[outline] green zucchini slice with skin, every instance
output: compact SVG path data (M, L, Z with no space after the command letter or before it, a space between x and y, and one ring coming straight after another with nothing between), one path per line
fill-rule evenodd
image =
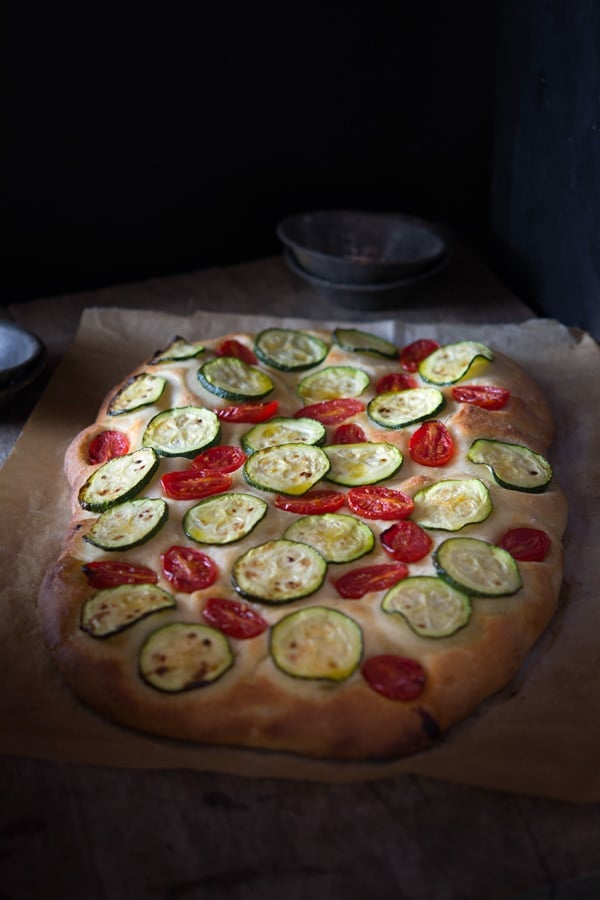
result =
M258 450L283 444L294 443L304 443L312 445L322 445L326 439L326 428L315 419L303 417L294 418L276 417L265 422L259 423L242 436L241 443L246 454L250 454Z
M493 351L484 344L473 341L464 341L440 347L420 362L418 372L423 380L438 385L452 384L465 377L473 365L478 360L493 361L494 357Z
M157 533L168 518L168 505L163 499L140 498L118 504L101 514L85 535L85 540L102 549L109 551L116 551L136 547L146 542Z
M355 561L372 551L375 543L374 533L366 523L351 515L331 513L316 515L306 515L295 520L284 532L284 538L308 544L318 551L327 563L345 563Z
M147 425L142 438L142 447L149 447L162 457L176 457L193 458L202 450L213 446L219 442L221 433L221 424L216 414L210 410L196 406L186 406L166 410L156 415Z
M175 622L164 626L151 633L147 638L141 649L139 657L139 671L142 679L152 687L167 693L177 693L194 689L213 683L233 666L233 656L229 642L223 633L207 625L196 623Z
M153 365L181 361L197 357L205 350L205 346L197 342L189 342L180 336L176 336L164 350L158 350L150 360L148 364Z
M422 527L450 531L457 531L470 524L479 523L487 519L493 509L488 487L478 479L455 478L438 481L418 491L413 497L414 509L411 518Z
M322 339L308 333L291 329L279 328L269 328L260 332L255 339L254 350L258 359L273 368L284 371L294 371L303 370L316 366L324 360L328 352L328 347Z
M553 477L551 465L543 456L521 445L486 439L478 439L471 446L467 456L471 462L488 466L498 484L505 488L527 492L540 493L546 489Z
M124 630L147 616L156 612L175 607L176 602L173 596L155 584L124 584L101 590L86 600L81 611L81 628L92 637L104 638Z
M372 399L367 406L368 415L378 426L390 429L399 429L434 416L444 408L446 402L444 395L437 388L429 387L422 388L411 388L399 391L382 392Z
M324 450L330 462L331 466L325 477L327 481L346 486L357 486L376 483L388 479L398 472L403 463L403 454L396 446L385 442L359 442L350 444L337 444L326 446Z
M235 590L245 598L271 605L283 604L309 596L321 587L325 579L327 568L326 562L316 549L306 544L285 539L280 539L267 542L252 548L235 561L232 571L232 583Z
M413 631L424 637L436 638L450 636L467 624L471 616L471 605L469 596L463 591L456 588L439 577L433 576L409 576L388 590L382 601L382 609L387 613L401 615Z
M219 356L205 363L197 373L197 377L202 386L210 392L222 398L241 401L252 400L260 400L273 391L274 385L270 377L258 368L250 365L237 357Z
M234 492L208 498L193 506L185 514L183 520L183 530L188 537L197 543L222 545L236 542L247 536L266 515L268 504L260 498L250 494Z
M363 652L363 639L362 630L356 621L338 610L321 606L312 606L291 613L280 620L273 628L270 635L270 654L277 668L293 677L338 682L346 680L359 666Z
M80 490L78 496L79 503L84 509L95 512L103 512L115 504L131 499L138 494L149 482L157 470L159 463L158 457L154 450L148 448L138 450L123 456L113 458L100 466L87 480Z
M298 396L303 400L306 405L326 400L344 398L354 398L359 396L366 390L370 383L369 375L362 370L351 366L330 366L306 376L298 383L296 391Z
M522 581L518 565L514 558L504 549L480 539L463 537L446 539L433 554L434 565L441 577L459 590L463 590L473 597L495 597L513 595L522 587Z
M360 352L384 357L390 359L398 357L398 349L396 345L389 341L378 336L356 329L340 328L336 328L333 334L334 341L343 349L350 352Z
M109 403L107 413L112 416L122 415L136 410L142 407L156 403L162 395L166 386L166 381L164 377L145 372L134 376L116 393Z
M261 449L251 454L244 465L243 474L246 481L254 487L261 490L297 496L305 493L328 473L330 466L328 457L323 450L315 446L302 443L289 443Z

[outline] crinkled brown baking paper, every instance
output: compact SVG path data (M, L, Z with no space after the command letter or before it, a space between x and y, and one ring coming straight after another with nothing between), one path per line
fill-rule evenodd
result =
M187 745L142 735L111 725L80 704L63 684L42 643L37 618L37 591L45 570L57 557L69 513L69 498L62 470L63 453L72 436L92 421L102 397L135 366L179 333L194 341L241 329L255 330L270 323L306 327L307 321L196 313L188 319L162 313L112 309L86 309L76 341L57 370L0 475L0 645L3 651L0 684L0 750L3 754L120 767L204 769L251 776L290 777L339 782L415 773L472 785L578 801L600 801L600 601L598 592L600 451L600 352L590 335L571 331L551 320L533 320L517 325L415 325L390 321L359 325L401 345L422 336L448 341L468 339L481 340L517 359L546 389L556 417L558 437L550 454L557 478L570 499L570 522L565 538L566 566L561 610L530 655L514 682L431 750L385 765L332 764L276 754ZM333 323L311 323L326 328Z

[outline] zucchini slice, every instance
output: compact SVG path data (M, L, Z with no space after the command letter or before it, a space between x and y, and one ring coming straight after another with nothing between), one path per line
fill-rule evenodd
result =
M293 418L277 417L258 424L242 436L241 443L244 450L248 455L258 450L287 443L304 443L312 445L322 445L326 439L326 428L315 419L304 417Z
M149 361L149 365L156 365L166 363L181 361L197 357L205 350L205 346L197 342L189 343L182 337L176 336L164 350L158 350Z
M359 667L363 652L363 635L359 624L344 613L328 607L314 606L291 613L283 618L273 627L270 637L270 652L275 665L285 673L294 677L339 682L347 679Z
M107 413L112 416L122 415L138 409L142 407L156 403L163 393L166 385L166 378L145 372L134 376L114 395L108 406Z
M550 463L541 455L521 445L486 439L478 439L469 447L468 458L474 463L488 465L497 483L503 487L526 492L540 493L546 489L553 477L553 473Z
M257 489L295 496L305 493L327 474L331 464L324 451L315 446L302 443L290 443L263 448L251 454L244 465L243 474L246 481Z
M141 648L139 658L139 672L144 681L154 688L169 693L176 693L202 687L216 681L233 665L233 656L229 642L223 633L209 626L197 623L187 623L177 622L166 625L151 633Z
M236 591L246 598L274 605L282 604L306 597L315 592L321 587L325 579L327 568L326 562L316 549L306 544L285 539L280 539L267 542L252 548L236 560L232 572L232 584Z
M156 415L147 425L142 438L142 446L154 449L159 456L193 458L202 450L217 444L220 440L221 428L220 421L215 413L202 407L194 406L186 406L166 410Z
M395 344L380 337L357 329L343 328L339 327L334 330L333 337L334 341L343 349L350 352L359 352L381 356L390 359L398 357L398 349Z
M256 367L251 365L236 357L220 356L205 363L197 373L197 377L202 386L210 392L222 398L234 400L259 400L267 396L274 388L274 384L269 376Z
M168 505L163 499L139 498L115 505L100 515L85 536L85 540L102 549L109 551L116 551L136 547L146 542L156 534L168 518Z
M368 525L352 515L329 513L317 515L306 515L295 520L284 532L284 538L310 545L329 563L345 563L355 561L372 551L375 543L375 537Z
M384 392L377 395L368 403L367 410L369 417L379 426L391 429L399 429L411 424L419 422L436 415L445 405L445 397L437 388L429 387L422 388L409 388L404 390Z
M251 532L267 513L268 505L263 499L250 494L234 492L208 498L193 506L185 513L182 524L185 534L197 543L208 544L227 544L239 541Z
M482 343L471 341L463 341L441 347L421 361L418 370L419 374L425 381L438 385L452 384L465 377L477 359L493 361L494 355L491 349Z
M254 346L254 350L258 359L273 368L284 371L295 371L308 369L321 363L327 355L328 348L324 341L317 337L308 333L291 329L281 328L270 328L262 331L257 335Z
M82 629L91 636L97 638L104 638L124 630L148 615L166 609L175 607L176 603L173 596L155 584L124 584L101 590L86 600L82 608L80 623Z
M79 491L78 498L80 504L84 509L96 512L103 512L115 504L133 498L147 485L158 468L159 462L158 456L152 448L138 450L120 457L115 457L100 466L87 480Z
M469 595L449 584L439 577L431 576L411 576L399 582L388 591L382 600L382 609L387 613L401 615L413 631L422 636L433 638L450 636L467 624L471 616L471 605Z
M359 442L350 444L337 444L326 446L324 450L330 462L331 466L325 476L326 480L345 486L356 486L376 483L392 477L398 472L403 463L403 454L396 446L385 442Z
M458 478L438 481L417 492L413 497L414 509L411 518L422 527L450 531L457 531L467 525L481 522L488 518L492 510L492 502L487 486L477 479L465 479Z
M504 549L480 539L463 537L464 538L449 538L438 547L433 556L434 564L441 577L459 590L463 590L475 597L495 597L515 594L522 586L520 571L515 559Z
M307 405L325 400L344 398L354 398L360 396L370 384L370 379L367 373L360 369L350 366L330 366L306 376L297 384L297 394Z

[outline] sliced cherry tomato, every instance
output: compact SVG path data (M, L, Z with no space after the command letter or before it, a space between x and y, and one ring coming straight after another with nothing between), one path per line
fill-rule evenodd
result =
M254 637L264 632L268 627L268 622L247 604L239 601L223 598L209 598L202 614L205 620L211 625L230 637L237 639L246 639Z
M498 410L503 408L510 398L510 392L504 388L492 385L465 385L452 387L452 398L458 402L467 403L490 410Z
M411 343L403 348L400 353L400 361L403 368L409 372L414 372L418 371L420 362L440 347L436 341L428 339L420 339Z
M210 587L216 580L218 573L217 566L211 558L201 551L194 548L174 545L161 555L161 560L164 574L176 591L188 593Z
M384 590L392 586L408 575L408 567L403 563L399 562L394 564L381 564L350 570L334 581L335 588L344 599L358 599L368 592Z
M90 585L97 589L101 589L118 586L122 584L156 583L158 579L157 575L151 568L119 560L103 560L83 564L83 571L87 578Z
M337 444L359 443L367 440L365 433L361 427L354 423L346 423L337 427L334 433L332 443Z
M303 407L295 415L297 418L302 417L306 417L315 419L325 426L332 426L340 423L351 416L364 411L366 407L362 402L354 398L334 398L336 399L327 400Z
M445 465L453 457L455 450L454 442L446 426L440 420L431 420L425 422L414 432L409 441L409 454L414 461L422 465L432 467Z
M332 490L316 490L297 497L278 495L274 498L274 504L278 509L303 515L314 515L333 512L340 508L345 503L345 496L343 492Z
M411 520L405 520L396 523L381 533L380 538L383 549L393 558L406 563L415 562L423 558L431 551L432 541L427 532Z
M231 473L239 468L243 465L247 458L244 452L239 447L227 445L219 445L206 450L192 460L190 468L197 471L226 474Z
M232 479L229 474L216 472L212 473L190 468L166 473L161 478L161 484L166 497L177 500L190 500L199 499L228 490L232 484Z
M253 351L241 342L235 339L229 339L221 342L216 351L218 356L229 356L238 358L251 365L257 364L257 359Z
M394 372L386 375L379 379L376 386L376 391L378 394L388 392L394 392L417 387L417 382L412 376L405 373L398 372Z
M356 514L368 519L395 520L406 519L412 512L414 508L414 503L411 497L399 489L393 489L378 485L366 485L349 489L347 497L348 505Z
M90 444L88 450L88 459L91 464L103 463L113 458L125 455L129 452L130 444L128 437L124 433L114 430L105 430L97 435Z
M273 417L277 411L278 407L278 400L274 400L261 403L245 403L221 408L217 408L213 410L219 419L223 421L246 423L257 423L265 421Z
M517 561L543 561L551 546L551 539L543 530L524 527L510 530L503 535L498 545L511 554Z
M361 669L363 676L371 688L391 700L410 701L420 696L424 689L426 680L425 672L421 664L413 659L390 654L384 654L366 659Z

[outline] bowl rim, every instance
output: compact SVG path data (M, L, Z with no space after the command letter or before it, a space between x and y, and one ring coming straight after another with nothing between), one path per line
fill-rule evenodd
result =
M278 239L287 247L294 249L299 249L323 260L336 260L343 261L344 257L338 254L330 253L315 249L292 238L286 233L286 229L292 221L297 221L313 216L354 216L392 221L397 221L423 229L438 238L440 245L440 251L422 258L432 264L449 252L447 235L442 225L413 215L396 212L372 210L354 210L350 208L332 208L326 207L307 210L287 215L278 222L275 229ZM373 265L397 265L397 263L381 260L373 260Z

